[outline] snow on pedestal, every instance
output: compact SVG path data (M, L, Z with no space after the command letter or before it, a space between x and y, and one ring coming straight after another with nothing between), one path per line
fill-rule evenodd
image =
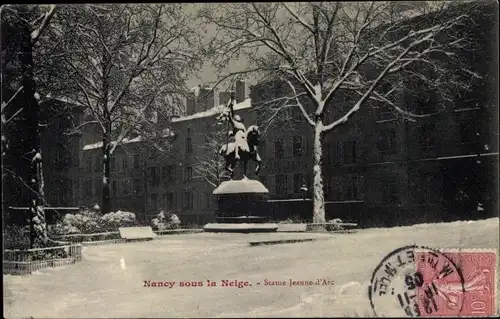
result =
M250 194L248 193L257 194L267 194L269 191L260 181L256 180L249 179L246 177L240 180L231 180L222 182L213 192L214 195L231 194Z

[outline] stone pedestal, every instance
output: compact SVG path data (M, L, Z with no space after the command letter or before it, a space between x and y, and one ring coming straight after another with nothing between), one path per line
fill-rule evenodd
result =
M249 179L245 177L240 180L231 180L222 182L212 193L217 197L218 208L216 214L217 224L209 224L204 227L205 231L243 232L260 231L277 231L277 225L268 223L270 218L267 207L267 198L268 190L260 181Z

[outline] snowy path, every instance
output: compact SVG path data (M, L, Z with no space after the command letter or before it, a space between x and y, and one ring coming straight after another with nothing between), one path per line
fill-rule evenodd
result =
M170 236L157 241L85 247L83 261L75 265L43 270L31 276L4 276L4 317L50 317L55 318L88 317L273 317L371 315L366 287L373 270L384 256L396 248L414 243L439 248L498 248L499 219L469 223L466 222L397 228L364 230L356 234L315 235L307 234L209 234L205 233ZM264 286L264 280L315 280L320 278L336 281L334 286L306 286L288 287ZM247 241L315 237L331 237L313 242L266 246L248 247ZM165 288L143 287L143 280L160 281L203 281L204 287L183 287ZM220 287L221 280L236 280L249 281L253 286L241 288ZM206 287L206 279L218 282L219 287ZM120 262L122 257L126 263L123 268Z

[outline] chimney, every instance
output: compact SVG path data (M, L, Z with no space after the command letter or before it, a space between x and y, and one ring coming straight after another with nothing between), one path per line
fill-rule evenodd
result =
M188 96L186 100L187 115L191 115L195 113L197 103L197 99L195 93L191 91L192 92L188 92Z
M230 100L231 94L230 96L230 92L225 92L223 91L219 93L219 101L218 105L222 104L226 104Z
M207 86L200 88L200 91L198 97L198 103L197 107L196 112L202 112L212 108L217 105L218 105L218 96L216 92L216 90L212 90L212 88Z
M244 101L248 96L248 88L246 82L241 80L238 80L236 83L235 93L236 103L240 103Z

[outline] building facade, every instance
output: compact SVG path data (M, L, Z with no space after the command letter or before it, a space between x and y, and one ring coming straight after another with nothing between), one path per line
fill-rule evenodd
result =
M339 218L359 223L361 227L388 226L425 222L481 218L498 215L498 76L496 28L487 27L490 21L485 21L483 26L468 31L477 33L478 44L481 49L466 57L473 71L483 75L470 93L457 92L456 98L441 112L414 122L403 119L383 107L367 104L344 125L325 135L323 153L323 172L327 219ZM229 98L229 92L221 92L200 86L193 91L186 104L187 114L159 124L157 130L161 132L167 128L173 132L169 153L150 152L140 140L132 138L116 149L111 162L111 180L112 210L127 210L136 212L140 219L146 221L163 209L177 213L183 223L203 224L214 220L215 202L211 193L215 187L199 169L199 164L208 158L216 162L221 160L214 150L207 149L211 135L219 129L216 118ZM312 218L312 129L303 119L298 111L292 108L281 118L270 124L266 112L262 111L261 104L267 100L283 96L286 92L285 85L275 81L260 83L250 88L242 81L236 84L236 112L243 118L246 125L258 124L263 134L259 150L262 160L262 168L258 177L269 190L269 214L275 219L283 219L294 216L306 220ZM99 146L98 130L91 130L74 142L80 152L64 172L64 185L59 192L69 206L89 206L100 202L102 171L102 151ZM432 111L438 101L403 94L401 101L403 105ZM336 109L349 108L351 102L347 96L334 101Z

